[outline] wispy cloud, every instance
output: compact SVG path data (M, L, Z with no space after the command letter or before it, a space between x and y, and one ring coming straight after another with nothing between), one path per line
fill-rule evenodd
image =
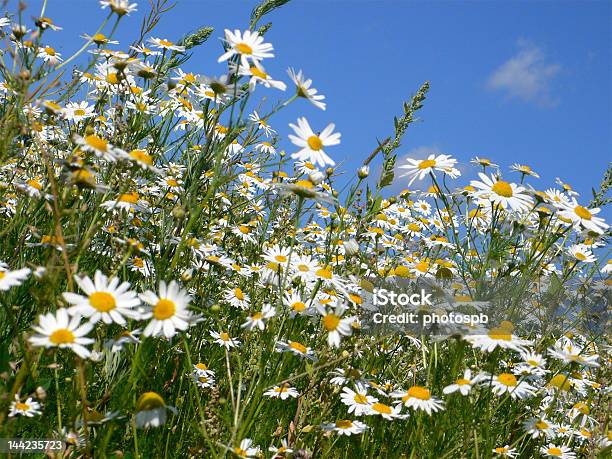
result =
M559 104L559 98L553 94L551 84L561 69L559 64L551 63L541 48L526 40L518 40L518 52L495 70L487 80L487 89L504 92L508 98L517 98L527 102L532 102L542 106L553 106Z

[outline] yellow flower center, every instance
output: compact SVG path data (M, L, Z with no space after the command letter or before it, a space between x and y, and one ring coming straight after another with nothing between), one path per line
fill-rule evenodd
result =
M239 300L244 300L244 294L240 288L235 288L234 291L234 296Z
M165 47L169 47L174 45L174 43L168 40L164 39L160 39L159 41L159 45Z
M166 181L167 185L171 187L178 187L179 185L176 179L172 178L167 178Z
M85 140L86 144L93 148L93 149L101 151L106 152L108 148L108 144L106 140L101 138L94 134L85 137Z
M299 301L292 303L292 309L297 312L301 312L305 310L306 308L306 307L305 303Z
M429 390L423 387L419 386L414 386L408 389L408 396L414 398L416 398L422 400L428 400L431 398Z
M287 257L283 255L277 255L273 258L279 263L283 263L287 262Z
M491 339L501 341L510 341L512 340L512 336L509 330L506 329L501 327L497 327L499 328L494 328L489 331L488 335Z
M136 405L136 411L147 411L159 408L166 406L165 405L164 399L158 394L154 392L144 392L138 399Z
M325 279L330 280L332 279L332 272L329 270L325 268L319 268L321 269L317 270L315 274L319 277L321 277Z
M421 261L415 265L415 269L416 269L421 272L426 273L429 269L429 263L425 261Z
M429 168L435 167L436 165L436 160L430 159L421 161L418 165L418 169L423 170Z
M268 75L266 73L255 66L251 66L250 69L251 74L262 79L267 79ZM265 121L263 124L265 125Z
M492 187L492 191L498 195L504 197L509 198L513 196L513 193L511 185L507 182L499 180Z
M224 342L230 341L230 337L228 333L227 332L223 332L219 334L222 341L226 341Z
M560 457L562 454L562 452L560 448L555 447L551 447L547 449L547 453L550 455Z
M461 378L456 381L456 384L460 386L469 385L470 383L470 381L466 379L462 378Z
M167 320L175 314L176 308L176 304L172 300L166 299L160 299L155 306L153 312L155 319L160 320Z
M387 405L378 402L373 404L371 408L378 413L385 414L391 414L392 412L392 408Z
M513 374L509 373L501 373L497 378L498 382L499 382L504 385L509 387L513 387L517 386L517 380L515 376Z
M57 345L73 343L75 341L75 337L71 330L64 328L55 330L49 337L49 339L53 344Z
M56 55L56 51L51 47L45 47L45 53L50 56L54 56Z
M200 370L204 370L203 371L208 369L207 365L203 363L199 363L194 366Z
M288 344L291 349L298 351L298 352L303 354L307 353L307 347L300 343L299 342L289 341Z
M303 188L312 189L313 187L313 183L308 180L299 180L295 182L296 185Z
M555 387L560 390L564 391L568 391L571 387L571 384L566 374L558 374L552 378L549 382L549 385Z
M95 292L89 296L89 302L91 306L100 312L107 312L116 308L116 301L113 295L109 293L105 292Z
M27 411L31 408L30 407L27 403L20 402L16 402L15 405L16 410Z
M109 72L106 77L106 81L110 84L111 84L115 85L119 83L119 78L116 72Z
M245 43L239 43L235 45L235 48L242 54L252 54L253 50L252 47Z
M261 312L257 312L251 316L251 319L254 321L261 320L263 318L263 314Z
M331 332L332 331L336 330L340 322L340 317L335 314L331 313L326 315L323 318L323 325L326 330Z
M312 135L307 139L307 143L310 149L314 151L318 151L322 149L323 145L323 144L320 138L316 135Z
M6 275L4 271L0 271L0 280L2 280Z
M535 423L535 427L540 430L545 430L549 428L549 424L542 420L540 420Z
M592 213L586 208L582 206L578 205L577 205L574 210L575 214L582 219L587 220L591 220L592 216Z
M247 451L244 450L239 447L235 447L234 449L234 453L239 456L242 457L247 457L248 454Z
M108 40L105 35L101 33L98 33L91 37L92 41L96 42L97 43L104 43Z
M136 192L129 192L131 193L126 193L121 195L118 199L118 201L123 202L125 202L135 204L138 202L139 198L139 194Z
M352 421L350 420L339 420L335 422L336 427L340 428L345 429L351 428L353 425Z
M153 163L153 159L145 150L139 149L135 149L130 152L130 157L138 161L148 165L152 165Z

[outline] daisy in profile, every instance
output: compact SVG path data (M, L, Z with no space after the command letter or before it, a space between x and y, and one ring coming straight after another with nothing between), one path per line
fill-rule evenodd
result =
M328 345L332 347L339 347L341 339L341 336L350 336L352 333L352 324L356 318L352 317L342 317L347 308L343 305L340 305L330 311L328 311L323 305L319 304L315 307L322 317L322 324L324 329L328 334Z
M576 244L569 247L568 250L569 253L572 257L580 262L587 263L592 263L597 261L596 257L594 256L589 247L583 244Z
M564 445L560 445L558 446L550 442L547 446L542 446L540 449L540 453L546 457L565 459L575 459L576 455L571 449Z
M51 65L54 65L62 61L61 54L56 52L55 48L48 46L39 48L38 55L39 58L43 59L43 61Z
M270 446L268 450L273 453L273 458L276 459L286 457L295 451L289 447L288 439L281 439L281 447Z
M514 335L509 327L502 326L490 329L487 334L468 335L465 338L472 346L481 350L484 352L491 352L498 347L505 349L510 349L514 351L523 353L526 352L525 347L531 344L531 341L521 339Z
M252 65L250 67L240 66L238 73L240 75L249 77L249 89L251 92L255 90L257 84L261 84L268 88L274 88L283 91L287 88L284 82L278 80L274 80L264 69L261 65L258 66Z
M402 415L401 410L402 404L396 404L395 406L391 406L384 404L380 402L376 402L371 405L368 415L378 415L382 417L387 420L400 419L408 417L408 415Z
M470 369L466 369L462 377L458 379L452 384L447 386L443 389L443 393L447 395L452 393L459 392L462 396L467 396L475 385L487 377L483 375L477 375L472 378L471 371Z
M530 166L518 164L519 163L515 163L509 168L513 171L521 173L523 177L528 175L536 178L540 178L539 174L532 170Z
M49 348L51 347L66 348L70 349L80 357L84 359L88 358L91 353L85 346L96 341L86 336L93 327L91 322L80 324L81 316L70 317L66 308L62 308L57 310L55 314L51 313L44 314L39 316L39 326L33 326L33 330L39 334L30 337L29 340L33 346Z
M602 210L599 208L594 208L590 209L581 205L580 206L574 197L570 203L561 204L559 213L559 217L570 221L578 230L581 227L599 234L603 234L607 230L608 226L603 218L597 217L595 216Z
M15 394L15 400L11 402L10 409L8 416L13 417L18 415L28 417L33 417L41 414L40 407L41 409L41 404L29 396L25 402L21 402L20 396L17 394Z
M74 139L76 144L80 146L82 150L94 153L98 157L111 162L115 162L119 158L125 157L126 153L122 150L115 147L103 138L95 134L90 134L83 137L75 134Z
M31 272L30 268L25 268L17 270L12 271L8 269L8 265L0 261L0 291L6 291L13 287L21 285L25 279L27 279Z
M534 439L539 437L554 438L556 434L556 426L552 423L543 417L536 417L527 420L523 422L523 427L527 434L528 434Z
M345 435L347 436L364 433L368 428L367 425L362 422L355 420L341 419L343 420L338 420L333 423L323 424L321 426L322 430L329 432L335 432L341 435Z
M478 173L480 181L472 180L469 184L477 190L473 193L477 198L490 201L496 205L500 206L504 209L511 209L515 211L524 211L529 209L532 204L532 199L526 192L525 188L519 185L501 180L495 176L490 177L483 173Z
M391 394L392 397L401 399L400 404L402 404L415 410L424 410L429 416L434 412L440 411L444 409L444 405L442 401L431 396L429 389L421 386L412 386L406 391L396 391Z
M63 292L63 297L72 306L67 310L71 315L82 316L89 319L93 323L101 321L107 324L116 323L122 326L126 325L125 317L139 320L140 314L136 309L140 304L137 294L130 290L130 285L127 281L120 284L120 280L115 277L110 279L99 270L95 273L93 281L87 276L81 277L75 275L75 280L86 296L68 292Z
M518 456L518 453L515 448L510 447L509 445L504 445L506 446L493 448L492 453L496 456L494 457L503 458L514 458Z
M409 186L416 180L421 180L431 172L435 177L435 171L443 172L453 178L459 177L461 174L459 170L455 168L457 160L448 155L440 155L430 154L427 158L421 160L409 158L406 159L407 163L398 168L408 171L400 177L409 177L410 179L408 185Z
M379 400L375 397L368 395L367 385L361 382L355 382L355 390L353 390L347 386L344 387L341 395L341 399L344 404L348 406L348 413L354 413L355 416L360 416L369 413L372 405Z
M149 290L139 296L146 303L150 306L150 310L143 315L143 319L152 318L152 319L143 331L143 336L164 336L169 339L174 336L178 330L184 331L188 328L192 317L187 307L192 298L173 280L168 284L164 281L160 281L159 294Z
M297 341L292 341L290 340L286 342L280 341L276 342L276 352L289 352L295 355L306 358L312 360L316 360L315 354L311 348Z
M211 336L217 344L224 347L228 350L232 348L232 347L236 347L240 345L240 341L236 339L231 337L227 332L217 332L211 330L210 333Z
M236 55L240 55L240 62L242 66L250 67L250 63L255 66L260 66L260 61L265 58L274 57L273 51L273 47L270 43L265 43L263 37L254 31L247 30L243 32L237 29L233 32L225 28L225 41L229 48L223 55L219 57L218 62L223 62L231 58Z
M293 144L301 148L298 152L292 154L292 158L301 161L307 161L323 168L328 165L334 166L335 162L327 155L323 149L325 147L336 145L340 143L341 133L333 133L335 126L332 122L319 134L315 134L311 128L306 118L302 117L297 119L297 125L290 123L289 126L294 130L297 135L288 135Z
M255 327L262 331L265 329L265 321L275 316L276 312L273 306L267 304L263 306L262 310L255 313L249 316L246 322L241 325L241 328L244 328L248 330L253 330Z
M161 50L165 51L169 50L177 52L184 52L186 47L178 45L171 41L165 39L157 38L150 38L149 43Z
M497 168L498 166L497 164L493 163L490 159L486 158L481 158L477 156L470 161L470 162L474 164L480 165L483 169L484 170L486 170L486 167Z
M108 6L111 10L111 11L119 16L129 15L131 13L137 11L137 3L129 3L129 0L100 0L100 4L103 10Z
M326 110L326 104L322 102L325 98L323 94L318 94L318 90L311 87L312 83L312 79L306 79L301 70L296 73L293 68L289 68L288 73L291 79L296 86L297 96L305 98L318 108L322 110Z
M296 398L299 396L299 392L295 388L291 387L287 384L283 384L279 386L275 386L264 393L264 395L274 398L280 398L281 400L285 400L289 398Z
M162 426L167 421L167 411L171 411L176 414L177 410L173 407L167 405L162 397L155 392L145 392L137 399L136 406L135 422L137 428L142 428L146 429L151 427L156 428Z
M535 394L535 388L525 381L518 381L514 375L510 373L502 373L497 376L493 376L491 380L492 389L495 394L499 396L503 395L507 393L514 399L521 399L529 397Z
M252 458L259 457L261 450L259 446L253 446L253 442L250 438L245 438L240 442L239 446L230 449L233 453L239 457L244 458Z

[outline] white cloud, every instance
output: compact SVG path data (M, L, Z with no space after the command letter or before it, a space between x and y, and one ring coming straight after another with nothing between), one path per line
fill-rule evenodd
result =
M541 106L555 106L560 100L551 93L551 83L562 67L558 64L550 63L542 49L525 40L519 40L518 45L519 49L518 53L505 62L492 73L487 82L487 87L492 90L502 91L510 98L518 98L527 102L534 102Z

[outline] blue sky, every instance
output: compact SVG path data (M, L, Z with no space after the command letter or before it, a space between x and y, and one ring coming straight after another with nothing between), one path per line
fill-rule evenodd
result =
M603 1L508 2L494 1L451 2L295 0L264 18L274 23L266 37L274 46L276 57L265 65L271 76L288 81L285 71L290 66L301 68L327 98L328 108L324 113L301 100L271 122L285 139L290 130L286 124L304 115L316 131L333 121L342 135L342 144L327 151L349 173L358 167L380 140L391 134L393 116L400 113L402 105L425 79L431 82L430 94L420 114L422 121L409 127L398 156L422 157L426 152L444 152L457 158L470 176L468 161L476 155L488 157L501 166L505 174L514 161L529 165L543 177L530 182L541 188L554 184L554 177L561 177L579 191L588 203L591 186L597 186L612 156L612 27L612 3ZM176 41L182 34L208 24L216 29L211 40L195 52L187 68L200 74L221 75L225 68L215 60L223 52L219 41L225 28L246 28L254 1L178 0L175 8L164 16L152 35ZM67 57L83 43L77 36L94 32L105 16L95 0L48 0L47 14L65 30L49 35L50 43ZM115 37L127 46L138 31L149 1L137 0L140 11L124 18ZM42 1L30 1L29 16L36 16ZM274 100L279 92L265 90L260 92ZM399 189L406 187L401 181L393 186Z

